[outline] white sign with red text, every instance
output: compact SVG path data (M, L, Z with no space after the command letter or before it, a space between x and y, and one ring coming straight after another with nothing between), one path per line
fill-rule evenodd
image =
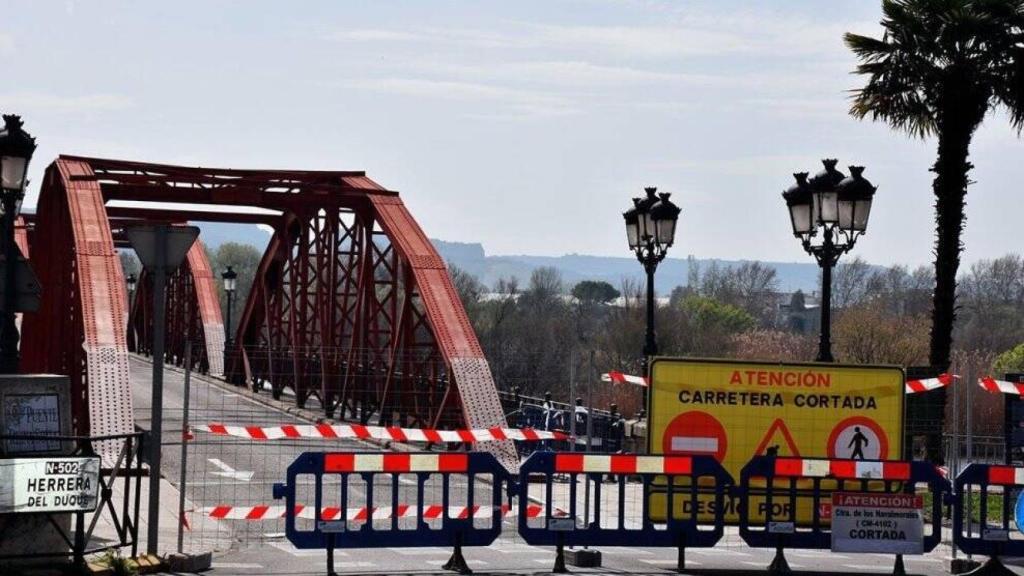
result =
M831 548L834 552L906 554L923 554L923 497L915 494L893 494L837 492L832 494L832 533Z

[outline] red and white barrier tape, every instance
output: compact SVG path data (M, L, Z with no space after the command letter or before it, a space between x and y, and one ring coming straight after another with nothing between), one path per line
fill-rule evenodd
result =
M648 384L647 379L641 376L629 375L616 371L609 371L608 373L602 374L601 380L604 382L627 383L646 387Z
M949 385L955 380L961 378L957 375L953 375L944 373L934 378L915 380L909 380L906 382L905 389L906 394L915 394L929 391L945 387Z
M203 515L214 519L235 520L273 520L286 518L286 505L230 506L222 505L203 508L198 511ZM366 507L346 509L344 516L347 521L385 520L395 518L415 518L419 516L417 506L399 504L396 509L389 506L373 507L372 511ZM479 518L488 518L492 516L493 507L476 505L471 508L466 506L448 506L447 517L456 519ZM428 505L423 507L421 518L425 520L434 520L443 518L444 507L440 505ZM322 507L320 513L320 520L341 520L342 510L337 507ZM295 504L295 514L297 518L308 519L315 519L314 508ZM538 505L527 505L527 518L535 518L541 516L544 508ZM512 508L507 505L501 505L500 510L502 517L516 516L519 508Z
M908 394L913 394L925 392L941 388L947 386L952 383L954 379L959 379L959 376L944 373L935 378L906 381L905 392ZM642 386L648 386L647 379L640 376L628 375L615 371L611 371L602 375L602 382L627 383Z
M989 392L1024 396L1024 383L1018 383L1000 380L988 377L979 378L978 383L979 386Z
M434 443L453 442L471 443L508 440L521 441L556 440L565 440L569 437L562 432L538 430L527 428L499 428L464 430L442 430L353 425L287 425L266 427L252 426L228 425L217 423L192 426L193 431L258 440L301 439L373 439L403 442L430 442Z

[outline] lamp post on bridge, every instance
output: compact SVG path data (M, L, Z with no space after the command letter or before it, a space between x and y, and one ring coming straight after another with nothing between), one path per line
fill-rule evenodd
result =
M16 322L18 291L17 271L20 253L15 240L15 222L23 200L28 166L36 147L35 139L21 128L23 123L19 115L3 115L4 127L0 132L0 204L3 210L3 253L4 257L3 308L0 330L0 373L14 374L19 372L19 334Z
M790 215L794 236L801 240L804 250L815 258L822 270L821 320L819 346L817 362L834 362L831 347L831 295L832 269L838 262L840 256L853 248L857 239L866 232L872 201L876 188L862 176L864 168L860 166L849 166L850 176L845 176L836 169L837 159L823 159L824 170L809 179L807 172L794 174L796 183L783 193ZM812 243L820 230L823 236L820 243Z
M229 366L229 356L233 343L233 334L231 318L233 305L233 296L236 290L237 274L233 269L231 265L228 265L225 271L221 274L223 281L223 286L226 296L227 303L226 310L225 337L224 362L225 376L228 372Z
M131 273L126 279L126 285L128 293L128 327L127 331L130 341L135 348L135 351L138 352L138 345L135 339L132 314L133 310L134 295L136 290L138 281L134 273Z
M626 227L628 245L644 268L646 275L646 329L644 349L643 376L648 378L649 358L658 354L655 327L654 277L658 264L665 258L668 248L673 245L676 230L676 226L681 209L669 200L670 193L657 193L656 187L645 187L645 197L633 199L633 206L623 214ZM644 406L646 406L646 388L644 394Z

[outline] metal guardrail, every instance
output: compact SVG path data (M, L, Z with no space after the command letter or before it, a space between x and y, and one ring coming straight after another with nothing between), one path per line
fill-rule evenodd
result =
M678 570L685 571L685 547L713 547L724 535L724 500L734 480L712 456L645 456L614 454L580 454L544 452L533 454L520 468L522 486L531 478L540 477L544 485L544 508L535 520L527 513L528 499L521 493L519 501L519 534L531 545L555 545L557 550L554 572L565 572L563 546L624 546L643 542L644 546L674 547L678 549ZM665 483L667 509L666 518L659 528L650 518L651 485L657 478ZM639 518L626 518L626 482L631 477L642 481L641 513ZM558 475L569 477L569 504L566 511L553 508L553 486ZM711 496L711 508L718 511L710 525L701 526L698 496ZM610 501L602 497L604 477L610 475L614 482ZM580 510L577 481L580 476L585 483L584 510Z
M915 494L918 485L925 484L932 496L930 532L923 534L923 551L932 551L941 541L942 506L952 487L933 465L919 461L846 460L809 458L783 458L771 456L759 456L753 458L741 471L739 491L741 499L739 536L751 547L775 547L776 556L769 568L769 573L785 573L790 571L783 552L787 548L814 549L828 549L832 546L831 511L833 493L844 492L872 495ZM902 557L897 555L897 574L902 572Z
M511 476L492 454L487 452L453 453L305 452L288 467L286 483L274 485L274 498L286 500L286 537L299 549L326 548L329 574L334 574L334 548L420 547L453 546L454 552L445 568L464 573L471 572L462 554L462 546L487 546L501 534L503 510L507 509L511 490ZM303 526L297 518L297 496L301 488L299 476L312 477L313 483L314 518ZM433 491L440 490L440 514L428 514L428 504L425 499L429 482ZM410 505L400 500L402 482L415 482L415 505ZM465 490L465 504L457 514L451 513L454 490ZM377 520L375 513L381 505L390 509L386 518ZM375 496L378 487L387 493L381 504ZM399 509L412 512L411 517L400 520ZM484 502L477 502L477 490L488 495ZM352 509L365 511L350 518L347 512ZM334 508L325 506L325 502L338 502Z

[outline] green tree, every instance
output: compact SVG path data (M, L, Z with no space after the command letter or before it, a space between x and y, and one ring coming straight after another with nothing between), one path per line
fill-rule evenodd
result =
M997 377L1002 377L1005 373L1020 372L1024 372L1024 344L1020 344L1015 347L1000 354L996 359L993 365L993 370Z
M694 296L686 299L683 303L683 309L689 318L691 327L700 333L710 331L732 333L737 333L753 329L756 325L756 319L743 309L732 305L723 303L707 297Z
M237 273L236 290L233 300L232 321L232 329L236 331L247 302L262 255L260 251L252 245L233 242L227 242L218 246L216 250L207 252L214 278L216 282L219 300L225 314L227 304L221 279L221 275L229 265Z
M576 284L571 291L572 296L581 302L606 304L620 297L621 293L610 284L604 281L597 281L585 280Z
M1009 113L1011 123L1019 132L1024 126L1024 0L882 0L884 34L881 39L847 33L844 40L860 61L856 72L869 78L863 88L854 92L851 115L885 122L916 137L937 136L938 150L932 191L936 198L935 289L933 293L929 359L931 365L945 368L949 365L956 312L956 281L962 247L961 239L968 174L973 165L967 161L973 135L990 109L1002 105Z

